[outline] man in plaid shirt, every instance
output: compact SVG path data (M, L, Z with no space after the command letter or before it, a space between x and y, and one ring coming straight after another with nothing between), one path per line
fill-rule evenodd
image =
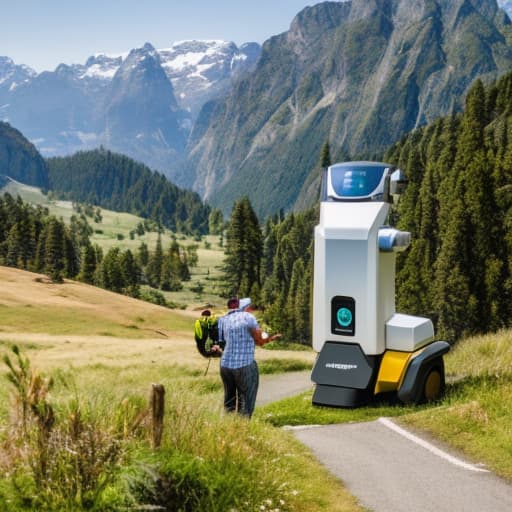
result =
M237 412L241 415L251 417L254 410L259 382L258 366L254 358L255 345L261 346L282 336L279 333L270 337L261 330L255 317L252 313L254 309L250 298L241 299L231 298L228 302L228 313L219 319L219 339L226 341L220 364L220 372L224 387L224 407L227 412Z

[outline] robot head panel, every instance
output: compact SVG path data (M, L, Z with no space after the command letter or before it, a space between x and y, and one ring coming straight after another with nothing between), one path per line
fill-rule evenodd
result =
M329 167L327 171L326 196L323 200L334 201L381 201L392 202L390 196L389 183L390 177L395 168L389 164L378 162L348 162L335 164Z

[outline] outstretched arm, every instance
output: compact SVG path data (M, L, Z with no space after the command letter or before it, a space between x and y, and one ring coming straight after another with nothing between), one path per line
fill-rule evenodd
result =
M252 336L256 345L261 346L265 344L273 341L282 337L280 333L270 336L259 328L255 328L250 330Z

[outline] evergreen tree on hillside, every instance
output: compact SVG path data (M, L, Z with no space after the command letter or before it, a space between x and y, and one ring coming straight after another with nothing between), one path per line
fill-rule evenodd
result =
M163 262L164 258L161 237L159 233L157 240L154 251L149 257L145 272L146 278L151 287L159 288L160 286L162 271Z
M182 281L190 279L188 268L184 254L182 255L179 245L175 239L171 244L163 260L161 275L161 289L167 291L178 291L183 288Z
M209 233L213 235L220 235L224 228L224 218L221 210L215 207L210 213L208 221L209 223Z
M121 265L121 258L122 256L119 247L112 247L106 254L103 259L99 268L99 272L98 274L99 280L98 284L104 288L120 294L125 286L124 276Z
M83 247L82 252L81 263L82 261L80 273L78 279L84 282L89 284L93 284L97 265L96 255L96 251L93 246L89 243Z
M467 224L462 200L458 199L452 212L452 220L449 225L444 239L436 266L434 289L439 332L449 341L453 342L459 337L472 332L475 318L479 318L477 297L471 293L471 284L467 269L466 247L467 233Z
M44 272L50 277L53 282L58 283L63 282L63 279L66 267L66 250L65 225L53 216L49 218L47 229L46 238L44 242Z
M148 264L149 258L149 253L147 245L143 242L141 242L137 252L137 259L139 266L144 268Z
M234 204L226 234L226 247L223 271L225 275L226 289L226 294L237 294L241 296L249 295L254 284L261 286L260 273L260 268L263 249L263 239L259 222L248 198L244 197Z
M405 312L429 316L436 321L438 335L453 341L463 335L495 329L512 324L511 292L512 270L510 263L512 248L510 237L510 208L512 204L512 163L510 119L512 112L512 100L509 95L512 88L512 73L487 89L478 80L467 94L465 113L438 121L429 127L413 132L390 150L385 158L402 166L409 178L412 176L413 189L407 191L399 208L400 228L414 232L410 250L400 256L397 278L398 307Z
M267 223L265 242L265 257L263 261L263 267L266 273L262 294L263 299L266 305L265 318L273 327L282 332L287 340L302 343L310 343L311 337L311 303L313 247L313 236L314 226L318 221L318 213L316 208L300 213L292 213L281 219L276 219L272 222Z
M320 158L320 167L322 168L326 168L330 166L331 165L330 146L328 141L323 144L321 151Z
M140 297L140 270L132 253L130 250L126 250L120 257L120 268L123 281L123 293L136 298Z

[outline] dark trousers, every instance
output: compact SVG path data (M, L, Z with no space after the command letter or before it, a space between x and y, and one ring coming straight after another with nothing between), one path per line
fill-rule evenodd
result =
M256 398L259 382L259 373L256 361L249 365L236 369L230 369L221 366L220 371L221 376L224 386L224 407L227 412L233 412L237 411L240 415L251 417L255 407Z

